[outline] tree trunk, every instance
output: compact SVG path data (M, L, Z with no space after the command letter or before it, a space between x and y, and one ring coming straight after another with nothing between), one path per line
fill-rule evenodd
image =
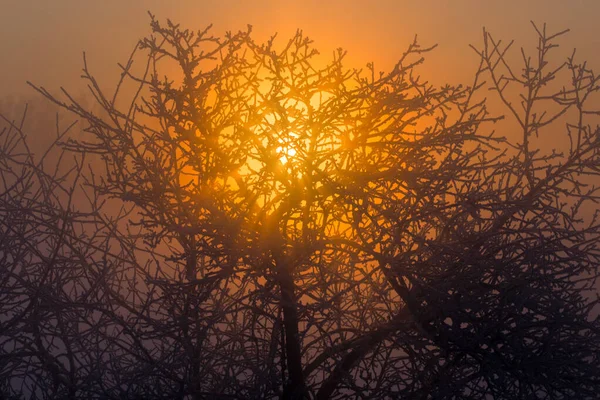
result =
M281 305L283 313L283 318L285 337L285 346L284 350L286 355L288 374L288 382L284 382L284 388L283 399L288 400L295 400L304 398L306 393L305 383L303 373L301 355L301 349L298 325L298 317L296 307L295 285L291 274L287 267L278 262L277 267L278 271L277 274L281 292Z

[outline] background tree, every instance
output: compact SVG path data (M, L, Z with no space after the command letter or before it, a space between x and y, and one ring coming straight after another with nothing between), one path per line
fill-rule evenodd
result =
M25 134L27 107L22 118L16 121L2 116L0 163L1 194L0 263L0 336L2 345L0 355L0 375L3 398L77 398L100 394L97 389L110 381L110 371L106 369L105 337L99 333L113 320L95 311L104 300L99 290L106 273L112 270L110 258L106 258L111 232L104 230L97 213L99 204L92 202L86 208L85 198L78 188L83 179L82 171L87 162L81 157L74 157L59 149L56 144L70 134L74 124L61 128L57 116L54 135L51 131L35 131L38 135L44 133L50 137L50 146L36 158L33 149L40 149L39 140L32 145Z
M599 325L592 316L594 284L598 266L598 227L594 216L582 220L581 206L597 200L595 188L584 183L598 173L598 128L590 127L595 112L587 106L599 86L595 74L573 58L552 67L547 58L557 37L538 29L538 53L516 73L506 59L508 49L484 32L480 65L470 86L432 86L416 73L425 49L413 42L390 73L344 69L341 49L329 63L322 63L302 32L278 48L274 39L258 45L247 31L216 38L205 31L194 32L152 20L152 35L138 43L113 94L105 94L85 64L83 76L102 111L94 112L69 96L63 101L40 87L36 90L86 121L87 139L65 141L65 149L100 160L102 170L84 174L90 205L81 236L72 234L70 243L91 244L66 258L78 274L71 285L83 296L64 299L73 329L56 345L32 347L39 336L48 339L61 336L47 331L14 342L15 332L2 335L14 341L10 357L39 396L173 398L487 398L595 398L599 385ZM480 92L490 84L519 126L520 138L510 141L495 135L491 129L500 118L491 115ZM536 149L534 137L564 118L569 118L565 133L572 146L561 153ZM2 294L23 300L11 309L14 321L33 327L23 312L30 305L4 284ZM4 281L17 286L22 266L9 271ZM49 327L61 329L58 319L37 316ZM564 75L565 88L554 90L553 81ZM51 263L49 270L65 271Z

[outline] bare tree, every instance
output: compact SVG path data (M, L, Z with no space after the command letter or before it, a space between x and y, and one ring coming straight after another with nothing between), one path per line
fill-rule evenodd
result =
M0 376L3 396L21 398L18 394L33 398L77 398L96 391L108 376L102 372L105 361L102 346L96 347L103 335L98 334L113 320L94 314L94 304L102 303L104 299L99 288L108 265L101 267L102 256L108 253L103 246L111 233L100 229L94 231L100 221L96 217L97 207L82 207L81 196L77 189L82 179L82 171L86 164L84 157L75 157L57 149L56 144L67 136L73 127L73 123L62 130L57 118L55 142L36 159L24 129L26 110L20 123L3 116L4 127L0 132L1 143L0 179L2 190L0 196L1 222L0 235L1 295L0 316Z
M485 31L481 48L473 47L482 60L470 86L432 86L417 74L427 49L413 41L390 73L345 69L340 49L328 63L321 63L309 39L300 32L280 47L273 38L264 44L255 43L248 30L218 38L205 31L192 32L170 22L164 26L152 17L152 35L140 42L122 72L121 79L112 95L103 92L85 63L83 75L102 112L94 112L65 93L65 100L35 86L43 95L86 121L87 138L63 141L64 150L79 154L73 185L63 190L68 198L82 178L89 199L84 216L74 218L71 205L53 200L54 186L34 193L35 207L22 195L11 194L30 173L18 172L1 199L17 199L16 214L6 211L2 229L13 232L15 215L30 214L8 238L19 243L9 255L1 295L10 300L8 324L2 324L3 354L12 367L2 370L8 392L14 391L14 380L20 377L37 397L158 398L404 398L469 399L594 398L600 386L600 325L592 316L599 259L596 214L584 217L581 208L598 200L594 185L585 185L599 173L599 128L590 126L596 113L588 104L600 87L593 71L573 58L553 66L548 57L559 35L536 29L539 40L536 57L523 56L524 69L516 71L507 60L508 49ZM511 141L495 134L492 127L503 118L491 115L482 91L491 86L518 125L521 136ZM564 134L572 145L562 153L544 151L534 139L567 120ZM96 157L103 171L83 173L84 158ZM61 182L60 175L32 175L41 188L47 176L53 186ZM45 249L35 251L27 232L33 232ZM46 313L40 311L43 290L49 291ZM23 337L14 330L19 323L33 330ZM29 160L24 170L42 171ZM32 230L40 220L49 231Z

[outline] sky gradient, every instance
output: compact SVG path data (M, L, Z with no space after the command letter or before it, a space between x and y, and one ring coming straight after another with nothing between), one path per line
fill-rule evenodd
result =
M600 1L591 0L501 1L493 2L470 0L417 2L385 0L376 1L334 0L277 1L273 0L240 1L228 0L215 1L181 0L170 2L158 0L98 1L65 0L43 1L22 0L14 1L2 0L0 18L0 52L2 59L0 79L1 96L29 97L34 92L24 84L28 79L53 91L63 86L76 93L84 90L83 82L78 80L82 65L82 52L86 51L91 68L102 84L112 88L118 77L117 63L125 61L136 41L150 32L148 10L162 20L167 18L193 29L199 29L213 23L213 34L219 35L228 30L237 31L252 23L255 38L262 41L277 31L281 40L290 37L298 28L315 40L315 46L326 56L339 46L348 50L348 65L359 67L373 60L380 71L389 68L416 34L424 45L439 44L438 50L428 56L424 71L429 79L452 82L468 80L476 66L477 58L467 45L480 43L483 26L499 38L515 39L518 46L535 44L535 38L530 19L540 24L547 23L550 30L571 29L571 33L562 42L565 50L577 46L579 55L591 61L592 67L598 68L600 64L598 16L600 12Z

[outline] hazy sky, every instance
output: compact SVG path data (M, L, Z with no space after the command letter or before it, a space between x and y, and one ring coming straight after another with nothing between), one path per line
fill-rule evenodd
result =
M379 69L388 68L417 33L424 44L438 43L440 47L428 59L427 70L439 78L453 81L466 79L475 67L476 58L467 44L480 42L483 25L497 37L516 39L517 45L532 45L535 37L529 21L546 22L551 30L571 28L572 32L563 42L567 46L577 46L579 53L589 59L595 68L600 69L599 0L511 0L495 1L473 0L436 1L348 0L298 0L294 1L272 0L222 0L218 1L196 0L36 0L0 0L0 51L2 62L0 69L0 97L32 92L24 85L27 79L53 90L63 85L75 92L83 90L83 83L77 81L82 65L82 51L86 51L92 69L103 83L110 86L117 77L116 63L124 61L138 39L149 33L148 9L162 19L170 18L186 27L200 29L213 22L215 34L242 29L248 24L253 24L256 38L263 40L275 32L285 39L300 28L315 41L315 45L324 55L341 46L349 51L349 62L358 66L374 60Z

